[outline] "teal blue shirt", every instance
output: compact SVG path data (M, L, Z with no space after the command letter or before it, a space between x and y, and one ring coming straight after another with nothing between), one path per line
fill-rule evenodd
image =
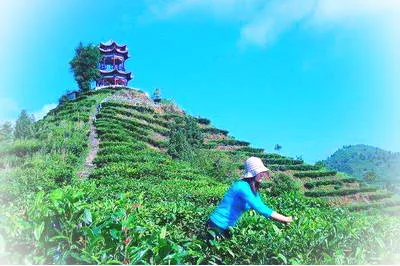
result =
M230 226L234 226L244 211L251 209L253 209L265 217L270 218L272 214L273 210L264 204L259 194L260 193L254 194L249 184L245 181L239 180L232 185L225 194L222 200L214 212L210 215L210 220L221 229L226 229Z

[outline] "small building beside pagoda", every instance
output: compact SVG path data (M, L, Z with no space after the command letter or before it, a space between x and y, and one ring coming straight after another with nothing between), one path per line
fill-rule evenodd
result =
M125 60L129 58L128 51L126 45L120 45L113 41L110 41L105 43L101 43L98 47L100 51L102 56L98 67L100 72L101 76L100 78L96 80L96 87L103 86L116 85L127 86L129 81L133 78L131 72L126 72L125 67Z

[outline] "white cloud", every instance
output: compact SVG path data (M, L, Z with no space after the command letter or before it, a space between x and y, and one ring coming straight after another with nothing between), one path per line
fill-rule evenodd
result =
M330 0L318 0L316 7L314 19L316 23L325 23L329 22L338 23L344 23L347 21L358 21L364 18L368 19L373 18L378 19L377 22L385 17L396 15L399 15L400 11L400 1L396 0L348 0L344 1Z
M20 109L17 103L13 100L9 98L0 98L0 123L3 123L7 121L14 121L16 118Z
M263 46L274 41L279 35L292 26L295 22L299 21L311 13L314 5L314 1L310 0L299 1L295 0L288 0L284 1L280 0L275 0L273 1L269 1L258 14L247 23L241 30L241 34L239 42L240 45L244 45L253 44Z
M150 13L155 17L159 19L166 19L184 13L201 13L211 16L241 23L240 36L238 43L242 46L253 45L264 47L266 45L274 42L281 34L290 29L295 23L299 23L306 27L316 28L352 26L357 26L360 24L381 29L393 31L393 27L399 32L399 20L396 18L400 17L400 0L304 0L300 1L296 0L274 0L266 1L256 0L252 1L246 0L173 0L171 1L151 1L149 8Z
M35 120L36 121L37 121L43 118L48 112L58 106L57 105L56 103L49 103L51 104L46 104L39 110L33 112L33 113Z
M4 123L4 122L8 121L14 124L17 119L23 108L20 108L16 102L11 99L7 98L0 98L0 124ZM55 103L49 103L51 104L46 104L43 106L38 110L31 112L27 112L34 115L35 121L37 121L43 118L50 110L54 109L58 105Z
M259 7L263 5L264 0L216 0L183 0L161 1L157 1L151 0L149 6L149 10L152 15L159 19L166 19L182 13L189 12L203 13L212 15L213 17L238 20L253 15Z

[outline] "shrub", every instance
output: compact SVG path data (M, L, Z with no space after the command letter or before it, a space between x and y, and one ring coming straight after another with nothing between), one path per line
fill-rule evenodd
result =
M271 186L270 194L273 196L280 196L285 193L298 192L300 189L300 184L295 180L289 176L281 173L277 173L279 174L274 175L272 179Z
M380 208L387 207L396 206L400 205L400 201L399 199L395 199L393 200L389 200L380 202L364 203L366 202L358 203L354 203L344 207L351 211L357 211L364 210L372 208Z
M215 147L217 145L226 145L226 146L230 145L247 146L250 144L250 143L246 141L242 141L233 139L222 139L218 140L215 140L211 141L206 145L204 146Z
M116 102L112 102L108 101L109 102L102 103L102 108L107 107L117 107L131 109L138 110L136 111L147 113L155 113L154 109L149 107L138 105L132 105L121 103Z
M196 150L202 147L203 143L203 136L197 124L193 118L187 118L182 121L178 119L174 125L172 125L171 133L168 145L168 149L167 153L175 159L189 160L193 157ZM184 123L184 127L177 126L183 122Z
M283 165L275 164L277 165L272 164L267 166L272 170L286 171L287 170L305 171L313 170L317 170L319 169L312 165L298 164L300 165Z
M187 160L191 159L194 155L193 147L190 145L185 134L183 130L174 130L172 132L169 140L167 153L174 159L178 159Z
M153 124L157 124L165 128L169 128L170 123L166 121L161 117L156 117L156 115L155 114L143 113L131 108L130 109L115 107L110 107L112 108L107 108L106 111L108 113L120 114L125 115L129 117L130 116L134 117L138 119L147 121L149 123Z
M325 163L323 161L319 161L315 163L315 166L318 168L322 168L326 167Z
M225 153L217 151L203 150L198 150L195 154L188 162L196 169L198 169L204 174L212 177L219 181L223 181L223 182L238 178L239 177L236 171L237 169L237 164L235 159ZM226 178L231 177L228 179Z
M226 136L227 136L229 132L226 130L219 129L210 127L211 128L201 128L202 132L212 134L222 134Z
M386 198L389 198L393 196L395 194L391 192L382 192L378 193L378 192L374 194L369 194L368 197L369 200L378 200Z
M363 175L363 179L367 182L372 182L376 180L377 178L377 174L373 171L369 171L367 172Z
M337 174L337 172L335 171L308 171L310 172L305 172L295 173L294 176L300 178L308 177L310 178L314 178L326 176L333 176Z
M38 140L34 139L30 139L28 140L17 140L12 143L8 148L8 150L2 152L12 154L14 154L20 157L23 157L27 155L27 154L31 154L36 152L40 150L43 144Z
M303 164L303 161L301 160L296 160L284 158L278 158L274 159L265 159L263 160L265 164L270 164L287 165L294 165Z
M196 121L201 124L206 125L208 125L212 122L208 119L204 118L196 118Z
M328 185L340 185L344 183L352 183L357 181L357 179L355 178L340 178L342 179L321 180L313 181L305 183L304 186L305 187L309 189L311 189L317 186Z
M255 153L255 157L257 153L261 153L264 152L264 149L258 148L247 147L244 147L240 148L236 151L241 151L246 152Z
M372 192L377 190L377 188L371 187L368 188L354 189L330 190L322 190L306 191L304 194L305 196L314 197L335 196L341 196L354 194L362 192Z

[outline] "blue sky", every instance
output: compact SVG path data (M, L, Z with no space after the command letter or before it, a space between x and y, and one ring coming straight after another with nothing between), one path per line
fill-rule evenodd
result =
M229 130L231 135L272 152L276 142L283 146L281 153L292 157L301 156L309 163L324 159L343 145L364 143L393 151L400 151L400 79L397 74L400 69L400 54L397 48L400 44L400 1L347 0L314 0L296 1L292 0L268 1L222 0L218 1L204 0L70 1L33 0L29 1L0 1L0 51L3 62L0 67L0 121L14 120L23 108L39 117L55 105L59 97L67 90L77 88L68 64L79 42L95 44L112 39L128 45L131 57L126 64L136 77L129 85L152 93L156 87L161 88L162 96L173 100L190 114L210 118L216 127Z

